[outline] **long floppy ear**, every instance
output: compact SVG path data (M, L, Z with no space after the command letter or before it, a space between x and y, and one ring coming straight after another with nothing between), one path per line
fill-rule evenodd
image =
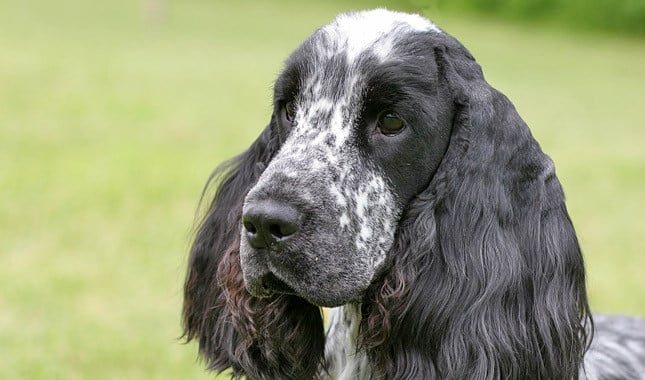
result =
M576 236L565 206L563 192L549 157L543 153L509 100L487 84L479 66L463 46L450 37L443 37L435 52L440 86L445 86L453 96L456 110L449 147L428 188L410 203L401 223L394 249L392 266L375 288L363 311L362 343L384 378L509 379L534 379L577 378L580 364L587 345L590 319L585 287L584 265Z
M239 256L240 230L243 200L281 144L269 125L247 151L216 170L211 179L221 177L215 196L192 245L185 284L183 314L184 335L187 341L194 339L199 341L200 354L208 361L210 369L220 372L230 368L235 378L246 376L252 379L309 379L314 377L322 358L324 343L323 325L320 309L297 297L284 295L261 299L250 296L244 285Z

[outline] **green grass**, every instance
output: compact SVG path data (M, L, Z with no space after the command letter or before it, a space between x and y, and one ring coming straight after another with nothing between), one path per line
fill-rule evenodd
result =
M146 20L143 1L84 2L77 0L23 2L0 0L0 299L0 379L156 379L211 378L196 361L196 346L179 344L181 289L195 211L202 186L214 166L247 146L269 119L271 85L289 51L316 27L329 21L337 11L365 7L366 2L347 5L290 2L270 3L193 1L169 2L161 21ZM645 314L645 258L643 254L645 166L642 90L645 86L645 45L643 41L563 32L437 14L439 24L462 40L480 61L490 82L511 97L546 151L553 156L569 199L569 207L587 258L592 306L599 311Z
M645 3L640 0L527 0L396 0L400 3L405 3L425 9L434 9L459 11L464 13L484 15L507 19L522 20L526 22L535 22L557 24L564 27L588 30L601 30L627 34L638 35L645 38Z

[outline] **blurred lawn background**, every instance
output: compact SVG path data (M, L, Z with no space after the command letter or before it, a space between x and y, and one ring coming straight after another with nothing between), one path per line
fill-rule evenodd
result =
M271 86L289 52L315 28L330 21L339 11L375 7L377 1L271 2L189 0L164 3L157 0L94 2L75 0L0 1L0 379L212 379L196 361L196 344L180 344L181 289L197 201L210 171L223 160L243 150L269 119ZM572 30L560 22L524 22L483 13L420 6L418 1L401 2L399 8L430 10L426 15L459 39L474 53L491 83L511 98L545 150L555 160L587 261L590 297L595 311L645 315L645 166L644 129L645 41L640 30L605 35L589 25Z

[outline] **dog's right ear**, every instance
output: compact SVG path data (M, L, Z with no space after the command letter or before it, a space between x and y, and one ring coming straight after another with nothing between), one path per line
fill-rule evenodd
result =
M282 295L269 298L258 298L251 296L245 288L239 255L241 215L245 196L254 185L281 145L273 120L245 152L216 169L208 182L219 182L214 198L199 228L191 249L184 289L183 322L185 340L198 339L200 353L208 362L208 368L217 371L232 369L234 377L248 376L254 379L274 378L295 379L312 378L322 357L324 337L320 309L297 297Z

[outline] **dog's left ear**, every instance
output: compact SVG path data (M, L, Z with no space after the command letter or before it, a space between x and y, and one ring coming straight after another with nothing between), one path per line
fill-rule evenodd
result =
M409 204L400 224L394 248L390 254L393 263L364 305L364 315L361 328L363 346L386 378L523 378L577 378L580 364L588 342L589 307L586 298L584 266L576 235L565 206L563 192L550 158L544 154L510 101L486 82L479 66L465 48L450 36L440 35L433 38L437 86L445 86L453 98L456 110L451 128L451 138L446 154L426 189Z
M281 295L270 298L255 298L245 289L239 254L241 217L244 198L281 145L272 122L245 152L216 170L210 181L219 180L215 196L205 217L200 226L192 246L184 289L183 323L185 340L198 339L200 353L208 362L210 369L220 372L231 368L235 378L246 376L252 379L310 379L314 377L322 360L324 341L324 333L321 312L318 308L295 296Z

